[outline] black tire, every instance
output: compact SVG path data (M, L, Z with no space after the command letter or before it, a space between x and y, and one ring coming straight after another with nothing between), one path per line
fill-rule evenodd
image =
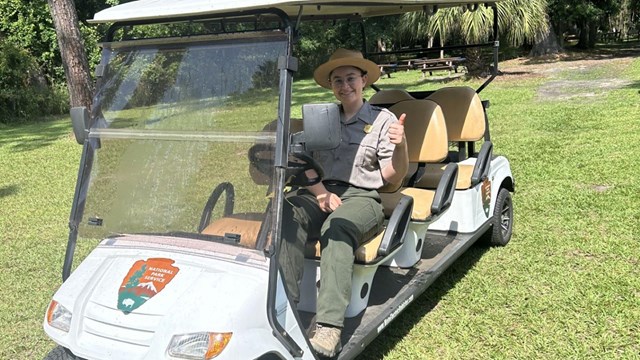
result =
M47 354L44 360L81 360L81 358L79 358L74 355L68 350L61 346L57 346Z
M513 228L513 204L510 192L506 188L501 188L498 193L491 222L493 227L487 231L486 241L489 246L505 246L511 239Z

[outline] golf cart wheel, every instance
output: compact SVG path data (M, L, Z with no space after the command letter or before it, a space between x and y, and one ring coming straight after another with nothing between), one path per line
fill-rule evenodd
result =
M489 238L488 239L488 245L495 246L505 246L510 240L513 228L513 205L510 192L506 188L501 188L497 197L492 219L491 218L492 225L492 229L488 231Z
M74 355L68 350L61 346L58 346L51 350L44 359L45 360L81 360L81 358L79 358Z

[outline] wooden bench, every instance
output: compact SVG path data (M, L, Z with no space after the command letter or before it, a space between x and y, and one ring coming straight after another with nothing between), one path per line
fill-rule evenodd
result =
M391 73L397 71L398 64L380 64L377 66L379 66L381 74L381 76L383 75L387 75L388 78L391 78Z
M448 70L450 76L450 73L453 69L456 73L457 72L457 68L452 65L437 65L433 66L425 66L421 68L422 73L423 77L424 77L427 72L428 72L431 77L433 75L433 71L444 70Z
M408 62L406 63L394 63L380 64L378 65L380 69L381 73L381 75L385 75L389 78L391 77L391 73L400 70L409 70L414 69L414 66L410 63L412 62Z

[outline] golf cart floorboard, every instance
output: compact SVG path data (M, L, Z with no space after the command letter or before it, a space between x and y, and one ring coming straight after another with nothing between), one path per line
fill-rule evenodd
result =
M342 337L343 348L337 359L353 359L391 323L406 307L429 287L459 256L467 250L488 227L488 222L480 231L470 234L439 232L428 231L420 260L414 267L405 269L380 266L375 275L367 308L357 316L345 319ZM314 314L301 312L301 316L304 325L308 328L311 324Z

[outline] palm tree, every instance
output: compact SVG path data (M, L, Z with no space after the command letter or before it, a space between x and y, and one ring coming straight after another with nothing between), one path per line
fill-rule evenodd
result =
M456 38L466 43L475 43L489 41L492 32L493 20L493 12L490 7L480 6L474 8L464 7L454 7L441 9L432 14L424 11L405 14L403 19L400 23L400 33L413 41L418 41L430 44L435 37L442 46ZM509 0L497 3L498 17L498 26L501 32L500 37L513 46L519 46L527 42L534 43L540 40L548 33L550 28L547 13L547 0ZM476 66L473 64L481 59L478 50L472 50L467 53L467 65L470 75L478 75Z

